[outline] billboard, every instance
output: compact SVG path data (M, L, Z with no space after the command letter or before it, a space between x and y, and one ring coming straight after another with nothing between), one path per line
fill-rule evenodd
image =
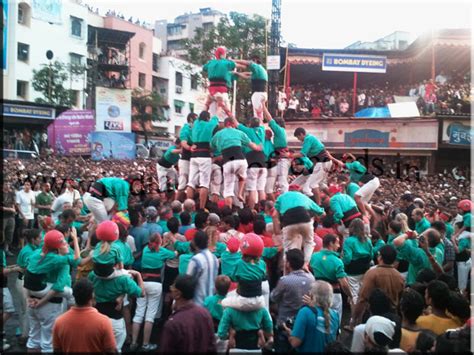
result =
M385 56L361 55L338 54L328 53L324 53L323 58L322 71L335 71L354 72L377 73L386 73L387 60Z
M474 131L469 124L467 125L453 123L448 126L449 136L449 144L469 146L471 145L471 140L474 135Z
M5 103L3 105L3 115L11 117L22 117L38 119L44 119L53 120L55 117L55 109L50 107L46 107L25 105L9 104Z
M54 123L48 127L48 136L50 144L54 148L55 152L64 155L89 155L91 151L89 139L89 135L94 129L95 124L94 111L90 110L68 110L57 117Z
M91 158L98 161L106 159L135 159L136 155L135 133L104 132L103 132L93 132L90 134L91 154Z
M32 10L32 17L36 19L41 20L53 24L62 24L62 0L32 0L31 4Z
M96 87L96 131L101 132L131 132L131 90L127 89L116 89L101 87Z
M3 40L3 62L2 67L5 72L7 69L7 62L8 32L8 10L9 12L8 0L2 0L3 20L2 24Z

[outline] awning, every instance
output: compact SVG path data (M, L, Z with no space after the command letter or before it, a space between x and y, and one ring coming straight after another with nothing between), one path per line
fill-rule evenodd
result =
M178 100L174 100L174 106L176 107L180 107L180 108L184 107L185 103L184 101Z

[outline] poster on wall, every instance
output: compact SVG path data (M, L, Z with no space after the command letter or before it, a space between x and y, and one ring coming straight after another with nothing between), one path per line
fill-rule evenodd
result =
M103 132L93 132L90 134L91 154L91 159L97 161L108 159L135 159L136 155L135 133L104 132Z
M62 0L31 0L32 13L32 17L39 20L47 22L53 24L62 24Z
M9 7L8 0L2 0L3 20L2 24L3 40L3 62L2 66L4 73L6 72L7 68L7 62L8 34L8 15Z
M57 117L54 122L48 128L48 135L51 145L56 153L62 155L89 155L91 150L89 139L89 135L94 129L95 124L94 111L90 110L68 110Z
M96 87L96 131L101 132L131 132L131 90L127 89L116 89L101 87Z

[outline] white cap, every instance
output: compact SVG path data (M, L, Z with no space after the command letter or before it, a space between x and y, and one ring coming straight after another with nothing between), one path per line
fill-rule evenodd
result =
M407 190L403 193L406 194L411 194L411 191Z
M457 200L457 197L453 196L450 198L450 201Z
M425 202L420 198L418 197L413 200L415 202L423 202L421 203Z
M372 316L367 320L365 327L365 332L370 339L373 343L381 346L385 346L388 344L379 344L374 338L375 333L379 332L386 336L386 337L392 341L395 333L395 329L396 323L384 317L378 316Z

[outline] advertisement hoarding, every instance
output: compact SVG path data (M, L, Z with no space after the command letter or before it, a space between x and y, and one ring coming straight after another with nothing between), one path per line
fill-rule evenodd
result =
M96 87L96 131L101 132L131 132L131 90L125 89L116 89L101 87Z
M356 55L324 53L323 58L322 71L335 71L354 72L377 73L386 73L387 59L385 56L361 55Z
M117 159L135 159L136 155L135 133L104 132L103 132L93 132L90 134L91 152L91 156L92 160Z

